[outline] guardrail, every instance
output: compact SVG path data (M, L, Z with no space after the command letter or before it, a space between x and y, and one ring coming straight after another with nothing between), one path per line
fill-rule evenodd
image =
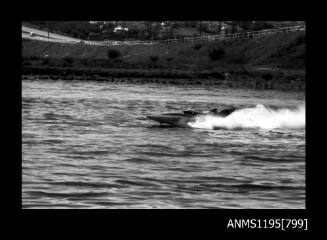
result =
M57 39L50 39L45 37L29 36L28 34L22 33L22 38L27 39L43 41L51 42L66 43L76 44L99 45L109 46L120 45L143 45L166 44L170 44L189 43L221 40L234 38L239 39L245 39L268 35L271 34L299 31L305 31L305 25L299 25L297 26L280 28L276 29L268 29L264 30L247 32L230 34L222 35L211 35L207 36L197 37L178 39L156 40L150 41L105 41L107 42L99 41L72 41Z
M35 40L42 41L50 42L67 43L79 43L76 41L72 41L57 39L44 37L36 36L31 36L27 34L23 33L22 34L22 38L25 39Z

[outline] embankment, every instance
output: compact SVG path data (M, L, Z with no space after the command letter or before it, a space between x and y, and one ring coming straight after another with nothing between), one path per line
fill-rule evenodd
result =
M305 89L305 32L292 32L242 40L233 39L221 41L197 43L193 44L157 45L115 46L93 46L82 44L49 43L45 42L26 40L22 41L22 74L26 77L32 75L42 78L81 80L144 82L205 85L212 85L236 87L244 87L270 89L301 90ZM110 56L109 51L117 53Z

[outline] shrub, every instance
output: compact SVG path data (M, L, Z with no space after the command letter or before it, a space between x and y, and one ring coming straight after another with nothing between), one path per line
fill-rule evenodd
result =
M199 50L202 46L202 45L198 43L194 45L193 46L194 51L195 50Z
M50 61L49 59L45 58L44 57L41 61L41 64L44 65L49 65Z
M266 73L262 75L262 78L267 81L272 79L273 77L274 76L270 73Z
M72 64L74 61L74 59L70 57L64 57L64 59L65 63L70 64Z
M156 62L160 59L159 58L158 56L153 56L155 55L149 57L149 58L152 62Z
M214 69L214 67L209 65L204 69L210 70Z
M220 60L225 54L225 50L223 48L219 47L220 48L213 48L209 50L208 55L211 60L214 61Z
M211 76L212 74L212 77L219 79L223 79L224 80L225 79L225 75L223 73L217 72L212 72Z
M34 61L40 59L36 56L30 56L29 59L30 60Z
M296 45L299 45L305 43L305 35L301 35L297 37L296 40Z
M114 49L109 49L107 52L107 57L110 59L114 59L119 57L120 56L120 52L118 50Z
M243 64L247 62L246 59L241 56L237 56L239 57L233 57L229 59L231 60L228 60L232 63L237 64Z
M120 66L121 68L122 64L124 64L124 63L122 59L115 59L114 64L116 64L116 66Z

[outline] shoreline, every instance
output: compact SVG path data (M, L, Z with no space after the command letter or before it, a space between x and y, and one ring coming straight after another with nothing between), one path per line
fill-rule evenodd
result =
M279 72L274 71L263 73L262 71L252 72L233 72L229 73L225 72L200 72L176 70L163 70L158 69L154 70L142 69L79 69L73 68L22 66L22 80L39 80L43 79L50 80L62 80L71 81L75 80L84 81L100 81L114 83L154 84L173 85L188 85L209 86L225 88L239 88L265 90L299 91L300 92L305 91L305 81L303 76L285 76Z

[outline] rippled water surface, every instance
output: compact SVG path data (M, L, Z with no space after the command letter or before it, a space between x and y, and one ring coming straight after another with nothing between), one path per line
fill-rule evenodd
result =
M190 110L205 110L215 107L221 108L226 106L249 107L261 104L270 109L282 108L295 109L306 101L303 93L208 88L210 87L118 84L95 82L38 80L34 81L24 80L22 86L22 196L23 208L305 208L305 127L288 128L244 128L226 129L161 127L157 124L143 118L145 115Z

